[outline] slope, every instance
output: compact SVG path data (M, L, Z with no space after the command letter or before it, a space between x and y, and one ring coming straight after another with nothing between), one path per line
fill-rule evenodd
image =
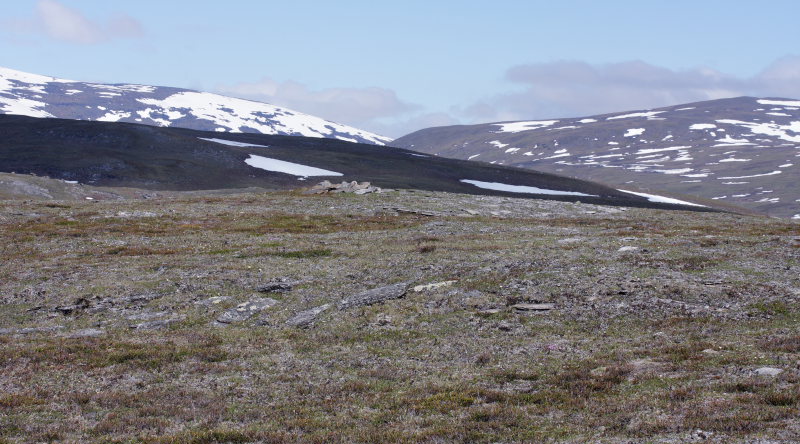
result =
M800 100L741 97L694 103L649 110L610 114L589 117L442 127L425 129L395 140L392 145L447 157L473 160L553 172L589 180L699 196L739 205L776 216L800 218L800 190L796 185L800 166Z

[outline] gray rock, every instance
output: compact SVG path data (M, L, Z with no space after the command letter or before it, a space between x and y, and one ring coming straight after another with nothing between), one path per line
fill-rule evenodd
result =
M331 308L332 304L326 304L297 313L286 321L286 325L303 328L311 326L322 313Z
M216 296L196 302L196 304L206 306L212 306L220 304L230 299L230 297L226 296Z
M258 287L257 290L258 292L267 293L276 293L287 292L291 291L293 287L291 283L285 282L281 280L277 281L273 281Z
M259 298L240 304L236 307L226 311L217 318L217 322L224 324L228 324L232 323L245 321L257 313L275 305L279 301L269 298Z
M90 304L88 300L84 298L78 298L73 305L57 306L54 309L54 310L66 316L77 312L85 310L89 308Z
M389 300L398 299L404 297L407 291L408 283L399 283L392 285L373 289L344 299L338 303L338 308L342 310L355 307L371 305Z
M519 303L511 306L513 308L520 311L546 311L554 309L555 305L551 303Z
M145 330L151 330L165 328L169 327L171 325L184 319L182 318L170 318L168 319L164 319L148 321L136 324L130 325L130 329Z
M97 337L101 336L106 333L104 329L90 328L79 330L63 335L68 338L76 338Z
M777 376L782 373L783 373L783 370L781 369L770 367L764 367L754 370L754 374L761 376L768 376L773 377Z
M630 246L623 246L616 251L621 252L632 252L637 251L640 249L638 247Z
M15 328L4 328L0 329L0 335L23 335L39 333L46 333L65 328L62 326L55 326L53 327L37 327Z

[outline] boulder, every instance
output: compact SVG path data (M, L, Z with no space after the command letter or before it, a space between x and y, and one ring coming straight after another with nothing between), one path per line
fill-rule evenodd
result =
M371 305L389 300L398 299L404 297L407 291L408 283L399 283L392 285L372 289L344 299L338 303L338 308L341 310L357 307Z
M269 298L259 298L242 303L231 309L224 312L217 318L217 322L224 324L228 324L245 321L257 313L275 305L279 301Z
M325 304L298 313L286 321L286 325L294 327L305 328L311 326L321 314L331 308L332 304Z

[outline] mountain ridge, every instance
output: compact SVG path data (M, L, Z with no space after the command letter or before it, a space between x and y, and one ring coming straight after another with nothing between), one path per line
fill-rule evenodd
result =
M510 121L423 129L395 140L392 145L447 157L474 160L551 172L610 184L627 185L723 201L775 216L800 218L800 193L793 184L797 177L800 152L800 100L779 98L759 98L746 96L676 105L659 108L600 114L593 116L524 121Z
M383 145L389 142L389 138L306 114L266 103L181 88L121 83L108 84L67 80L0 67L0 112L35 117L62 118L80 120L115 121L223 132L238 132L332 138L349 141Z

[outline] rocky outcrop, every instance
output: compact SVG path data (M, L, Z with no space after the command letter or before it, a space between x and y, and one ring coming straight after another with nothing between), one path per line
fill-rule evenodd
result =
M345 193L361 194L380 193L388 191L376 186L372 186L370 182L358 182L354 181L348 182L344 181L338 184L335 184L327 180L325 180L306 191L307 194L322 194Z
M357 307L371 305L389 300L402 298L406 294L408 285L405 282L373 289L346 298L339 302L338 307L341 310Z

